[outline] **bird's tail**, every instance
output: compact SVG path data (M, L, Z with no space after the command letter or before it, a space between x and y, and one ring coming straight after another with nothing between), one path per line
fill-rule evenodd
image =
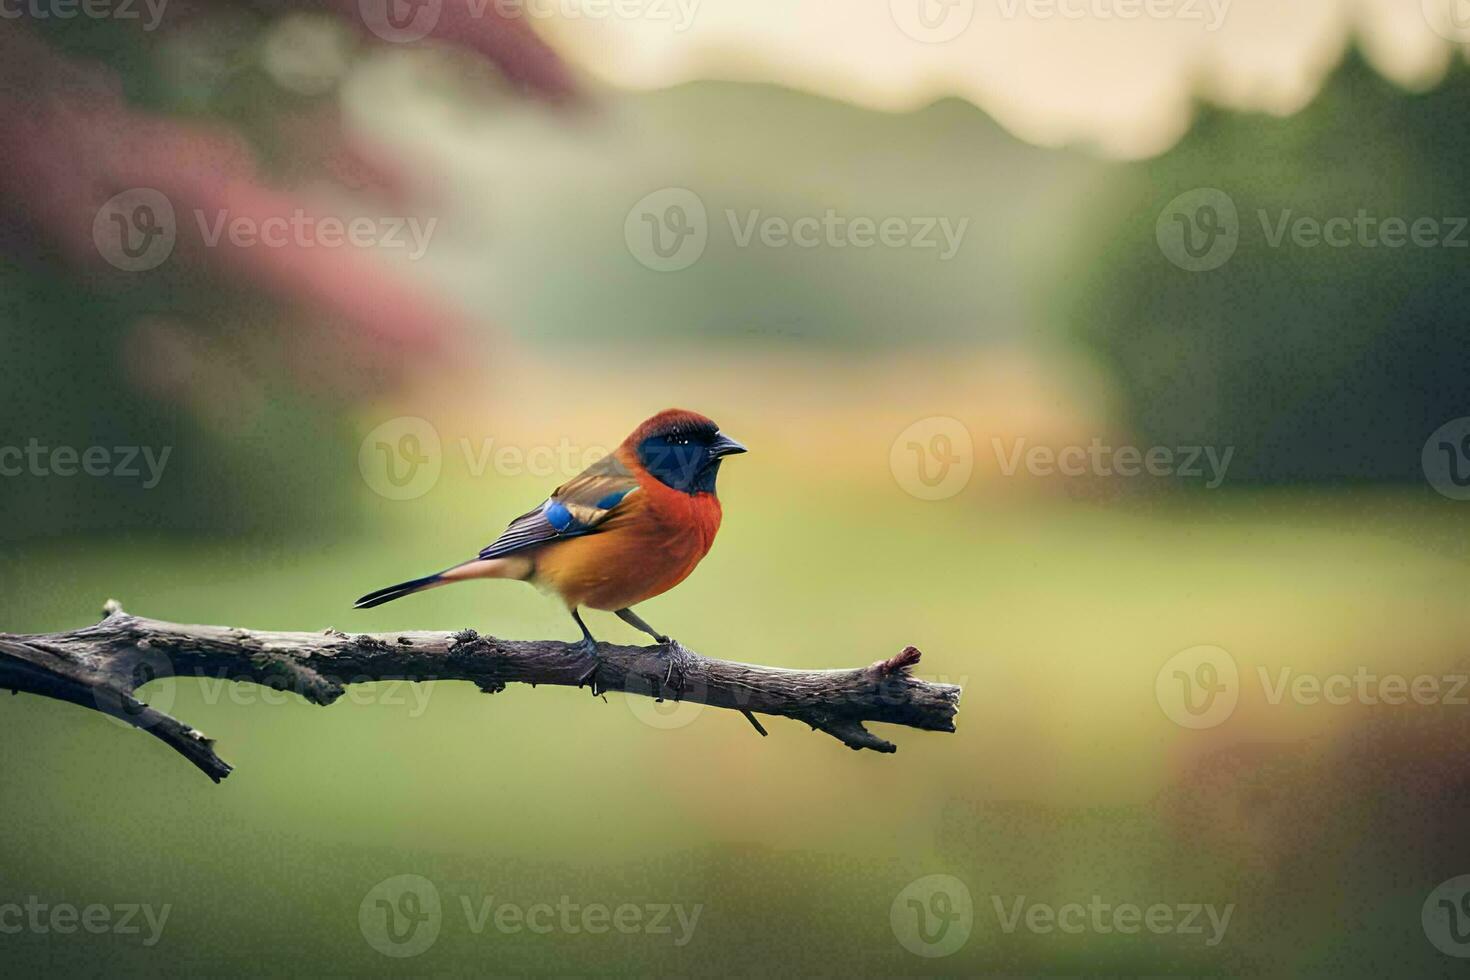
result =
M475 559L431 575L411 580L374 591L356 600L354 609L368 609L427 589L475 578L523 578L530 574L531 564L527 559L515 555L492 559Z
M367 594L355 601L354 609L368 609L435 586L447 583L441 572L435 574L386 587Z

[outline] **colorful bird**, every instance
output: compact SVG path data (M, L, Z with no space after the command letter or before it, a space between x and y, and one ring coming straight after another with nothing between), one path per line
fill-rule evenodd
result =
M582 633L581 647L594 661L580 681L584 683L597 668L596 642L579 613L580 606L610 611L664 645L672 642L633 612L634 605L670 590L686 578L709 551L721 522L722 512L715 485L723 459L747 451L745 446L721 433L715 423L698 413L670 408L643 422L616 450L558 488L540 506L515 519L496 540L481 550L478 557L440 572L372 592L357 600L354 608L370 608L430 588L473 579L510 579L526 581L563 599Z

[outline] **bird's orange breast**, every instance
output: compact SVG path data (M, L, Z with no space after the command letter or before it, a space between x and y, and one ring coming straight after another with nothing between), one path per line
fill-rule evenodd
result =
M638 468L640 486L595 533L554 542L535 550L533 582L557 594L571 607L583 606L603 610L623 609L668 591L688 577L709 551L721 522L721 506L713 494L690 495L671 489Z

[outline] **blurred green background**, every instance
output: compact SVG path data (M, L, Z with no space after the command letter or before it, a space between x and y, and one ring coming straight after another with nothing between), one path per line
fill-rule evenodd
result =
M779 718L761 740L737 714L553 689L482 695L466 684L377 684L326 710L243 685L160 680L143 697L215 738L237 773L216 787L160 745L97 714L26 696L1 699L0 900L171 906L159 944L119 935L0 934L4 962L20 974L1003 973L1450 975L1457 964L1427 939L1420 911L1437 884L1468 871L1465 704L1271 703L1263 675L1465 676L1470 522L1424 451L1432 432L1466 414L1465 249L1271 246L1257 215L1470 216L1463 59L1417 90L1387 79L1352 45L1302 110L1281 117L1204 104L1173 148L1135 161L1030 145L960 98L889 113L771 84L709 80L640 93L595 87L590 106L552 107L446 49L387 51L333 25L220 8L154 45L83 30L38 30L52 48L117 70L135 106L244 132L267 185L312 189L281 120L322 105L404 162L414 209L440 222L423 263L383 267L464 312L464 323L431 350L367 342L225 266L120 276L54 248L57 229L11 200L0 258L0 445L173 447L160 483L28 473L0 478L1 626L10 633L61 630L92 622L107 597L154 618L281 629L475 629L509 637L573 637L564 610L520 585L464 586L352 613L357 594L461 560L581 466L526 462L553 449L606 450L648 414L673 404L703 410L754 450L723 470L724 530L692 579L641 610L661 628L707 655L793 667L859 666L917 644L920 676L965 686L956 735L884 730L898 755L861 754ZM849 216L967 219L961 250L740 247L725 214L818 215L830 208ZM1234 905L1223 942L1190 935L1004 932L993 907L1026 901ZM496 902L700 905L689 943L664 935L475 932L461 908ZM1083 446L1231 447L1223 479L1006 472L1014 445ZM381 881L410 873L433 881L444 907L438 942L413 959L385 959L359 927L359 907ZM1203 644L1226 649L1240 668L1239 705L1220 725L1197 730L1174 723L1155 684L1170 657ZM648 269L625 226L637 201L665 187L691 190L708 210L708 248L686 270ZM1173 200L1200 187L1223 190L1239 210L1237 251L1222 267L1192 273L1171 261L1158 229ZM932 873L961 880L974 901L974 928L952 956L916 957L896 935L905 888ZM957 426L968 479L933 501L905 447ZM407 431L433 433L436 475L399 494L377 449ZM290 30L314 67L341 62L318 92L260 53ZM593 613L598 636L635 642L621 622Z

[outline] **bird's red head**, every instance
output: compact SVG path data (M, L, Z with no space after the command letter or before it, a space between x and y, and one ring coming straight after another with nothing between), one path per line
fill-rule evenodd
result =
M721 461L728 456L746 452L746 447L722 433L712 420L696 412L673 408L658 413L641 424L624 443L648 472L669 487L689 494L713 493Z

